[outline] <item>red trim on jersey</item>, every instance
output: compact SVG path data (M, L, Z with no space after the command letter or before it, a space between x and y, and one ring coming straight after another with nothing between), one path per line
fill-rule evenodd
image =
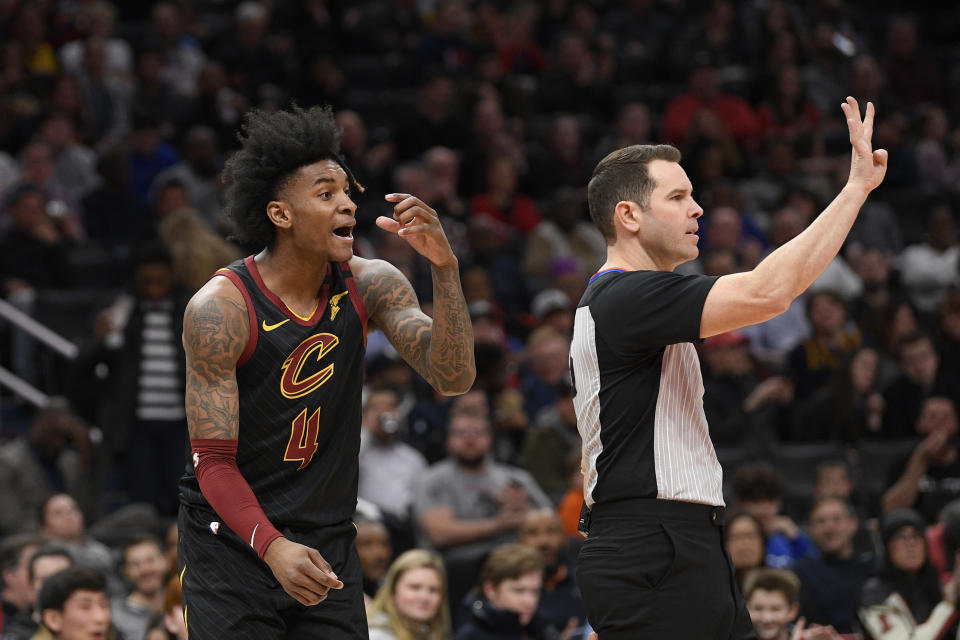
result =
M308 319L304 319L292 311L277 295L267 288L260 274L253 256L249 256L243 260L254 281L263 294L283 313L292 321L303 326L313 326L320 320L326 308L329 296L329 287L325 285L321 289L317 307ZM331 265L327 263L327 276L331 273Z
M244 298L248 313L249 327L249 333L247 345L237 361L237 368L242 367L252 356L257 345L259 332L257 323L257 319L252 300L248 291L241 279L235 272L225 268L217 271L213 276L221 276L225 277L235 285Z
M347 262L340 263L342 273L344 277L346 285L350 293L350 297L354 307L362 323L364 346L366 347L368 316L351 270Z
M282 536L266 516L251 488L240 472L236 462L237 440L215 439L191 439L195 472L200 489L210 505L228 526L256 551L257 555L261 558L272 541Z

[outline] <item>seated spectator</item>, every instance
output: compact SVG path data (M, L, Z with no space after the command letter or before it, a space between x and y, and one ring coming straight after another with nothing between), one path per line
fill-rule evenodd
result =
M941 511L938 522L934 525L927 527L925 535L928 551L928 559L936 570L941 584L945 584L950 581L953 575L959 569L956 565L957 553L960 548L960 499L949 502Z
M380 521L363 518L356 521L356 532L355 543L360 563L363 582L363 589L368 608L382 584L393 559L393 548L388 530Z
M527 416L536 416L539 411L555 402L559 390L569 386L567 379L569 375L569 338L547 325L533 331L527 340L526 349L526 360L520 375L521 390L525 400L524 408Z
M840 633L854 633L856 607L860 590L866 580L875 571L875 557L871 554L856 554L853 542L859 526L858 518L851 505L840 497L824 497L814 503L810 511L809 524L810 536L819 550L819 556L807 556L796 561L793 569L800 581L800 613L808 622L832 626Z
M409 512L413 498L412 487L414 480L422 474L428 465L421 453L398 438L403 416L399 412L400 396L390 387L377 387L369 390L366 395L361 418L361 441L359 457L360 468L358 496L375 504L390 518L395 527L406 529L409 521Z
M735 511L727 515L724 531L724 540L727 551L730 555L738 585L742 590L748 577L756 570L765 566L766 550L766 542L761 523L757 517L746 511Z
M758 636L760 640L786 640L802 638L808 640L840 640L832 627L823 627L815 624L807 628L803 617L795 625L791 625L797 616L798 607L797 596L800 585L796 576L791 571L772 569L760 569L749 578L744 593L744 599Z
M175 575L168 580L163 605L163 624L166 631L168 640L187 640L188 635L182 601L182 592L179 577Z
M544 640L555 637L556 630L536 615L543 579L543 562L539 553L525 545L507 544L494 549L484 563L479 575L479 587L474 593L474 601L469 610L469 617L457 630L454 640Z
M951 286L958 284L958 266L960 266L960 245L958 241L955 217L948 204L933 208L928 223L927 242L906 247L900 257L901 278L913 303L922 313L933 315L940 301Z
M37 608L41 615L43 627L50 632L55 640L79 640L83 638L106 638L111 629L111 614L109 602L106 595L106 579L103 574L91 569L77 567L63 570L47 579L38 595Z
M17 636L28 637L37 629L32 619L33 608L36 596L30 580L29 569L32 558L43 539L33 534L17 534L0 540L0 635L4 638Z
M565 628L569 623L577 627L586 623L586 615L575 579L574 564L564 552L570 548L559 517L552 509L536 509L528 512L521 523L517 536L517 542L529 546L540 553L544 564L543 586L537 610L538 615L558 628Z
M919 417L916 422L915 433L924 438L910 454L906 454L899 464L894 464L889 472L888 487L882 498L882 507L885 512L898 508L909 507L918 510L929 524L936 522L941 508L952 500L960 497L960 460L956 437L959 427L956 403L948 397L931 397L925 401Z
M67 491L83 503L87 513L93 514L95 500L94 489L88 469L91 445L87 426L69 412L64 405L54 404L35 414L25 437L17 438L0 447L0 535L32 529L37 521L41 506L50 495L62 491Z
M954 625L960 572L955 573L953 579L941 588L935 571L928 561L924 537L925 522L918 512L908 509L896 509L885 514L881 526L885 558L883 567L865 583L861 592L857 615L862 626L870 638L877 640L892 638L932 639L947 637L947 630Z
M416 484L414 506L417 525L422 533L419 546L431 546L441 551L449 574L451 598L458 602L473 580L482 559L492 548L508 540L517 529L528 510L553 505L527 471L493 462L489 455L492 443L491 427L488 418L460 411L450 418L447 435L448 457L428 468Z
M450 613L446 595L445 573L442 561L436 554L423 550L415 549L401 554L392 564L376 597L368 610L370 640L447 640L451 633Z
M48 542L61 544L69 553L78 566L95 569L108 576L112 573L114 565L113 557L108 547L86 535L83 515L76 501L68 494L54 494L41 505L38 516L39 530Z
M884 392L885 410L883 420L882 435L886 437L909 437L913 435L912 428L916 423L924 401L932 396L941 396L949 398L960 398L960 381L951 372L941 365L940 357L930 336L921 332L914 332L902 338L898 344L896 352L901 374L889 384Z
M473 196L470 200L469 205L471 216L489 219L494 223L500 242L506 242L516 234L526 236L537 227L541 220L541 215L534 200L527 195L517 192L518 184L517 168L514 161L508 155L495 155L486 163L486 182L484 191Z
M23 183L12 189L6 197L5 204L11 223L0 235L0 277L2 281L4 297L22 290L64 286L67 280L67 275L64 249L70 242L61 227L60 220L50 214L57 211L50 204L46 193L38 187Z
M818 388L827 383L839 368L843 358L852 354L861 344L861 337L858 328L850 323L845 301L838 294L825 290L807 295L807 310L812 332L811 337L805 340L790 353L789 363L796 387L797 401L806 399Z
M865 508L872 508L872 506L866 507L861 501L865 492L860 490L854 482L850 465L844 458L831 458L823 461L818 464L814 472L812 500L814 503L829 497L839 498L848 504L853 510L853 515L859 521L859 526L853 540L855 554L876 553L876 549L868 523L864 521Z
M799 559L816 552L814 546L790 517L780 513L784 481L780 475L769 463L745 463L732 474L731 482L737 497L736 505L755 516L761 523L766 539L766 565L775 568L789 568Z
M169 568L160 541L153 536L143 535L134 538L124 546L120 573L132 585L132 589L125 597L115 598L111 603L112 618L115 625L125 638L144 638L152 617L165 611L164 606L167 586L165 581Z
M572 397L572 391L569 381L564 381L558 387L557 396L553 404L542 408L536 415L524 439L523 465L532 475L542 489L555 501L559 501L568 488L569 482L569 470L567 462L573 452L579 455L581 444Z

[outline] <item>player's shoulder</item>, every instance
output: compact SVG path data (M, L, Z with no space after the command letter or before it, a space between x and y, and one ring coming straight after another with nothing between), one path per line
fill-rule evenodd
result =
M385 300L397 303L404 307L412 303L408 296L403 296L402 292L411 290L410 282L397 267L382 259L370 259L354 256L348 263L359 292L367 309L373 311L380 309L380 303Z
M348 262L351 272L358 283L367 282L379 276L392 275L397 275L402 276L399 270L393 265L385 260L376 258L365 258L358 256L353 256Z
M201 308L212 306L233 308L239 305L242 309L246 308L244 297L237 285L228 277L211 277L190 299L187 306L187 313L194 312ZM216 275L225 270L219 270Z
M247 345L250 329L249 311L244 296L233 281L225 277L213 277L191 297L186 307L184 315L184 345L188 352L212 357L218 355L236 359Z

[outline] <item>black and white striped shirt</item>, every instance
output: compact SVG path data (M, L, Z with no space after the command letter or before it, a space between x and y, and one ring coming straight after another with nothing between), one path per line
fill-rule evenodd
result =
M174 306L171 300L157 303L143 302L143 323L141 337L141 351L136 414L138 420L155 421L180 421L185 419L184 394L180 372L178 341L179 336L175 330Z
M571 370L575 388L574 403L583 444L584 492L586 505L632 498L656 498L723 506L722 472L711 441L702 405L703 385L698 357L692 342L699 340L701 314L705 299L716 278L657 271L625 271L611 268L593 276L576 310L571 355Z

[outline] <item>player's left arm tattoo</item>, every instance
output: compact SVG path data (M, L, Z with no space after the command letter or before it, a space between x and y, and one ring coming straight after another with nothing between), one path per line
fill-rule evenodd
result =
M469 390L475 378L473 333L468 310L462 291L457 267L433 268L433 319L421 310L415 293L408 280L390 263L378 261L368 265L358 283L372 324L383 332L402 357L439 392L446 395L460 394Z

